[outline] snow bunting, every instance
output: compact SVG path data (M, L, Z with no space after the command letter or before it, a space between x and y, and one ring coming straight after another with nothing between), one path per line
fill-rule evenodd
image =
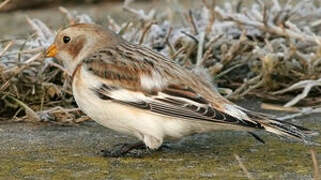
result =
M151 149L157 149L162 145L164 138L179 138L193 134L221 130L242 130L247 131L260 140L252 131L257 130L264 130L279 135L293 137L305 141L305 137L312 134L308 129L286 122L276 120L267 116L247 110L232 103L220 95L206 78L190 70L183 68L174 61L146 47L128 42L113 32L98 25L88 24L75 24L59 32L56 37L54 42L47 50L46 57L55 57L63 62L65 68L72 76L72 88L74 97L81 110L94 120L104 126L117 131L135 136ZM117 156L128 152L138 144L131 146L126 146L112 156Z

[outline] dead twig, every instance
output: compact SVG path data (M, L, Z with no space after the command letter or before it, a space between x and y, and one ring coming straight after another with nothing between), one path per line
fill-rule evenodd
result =
M6 0L2 2L0 4L0 10L8 4L11 0Z
M261 105L261 109L270 110L280 111L291 112L300 112L300 109L295 107L286 107L272 104L262 103Z
M303 41L308 41L314 43L320 44L321 38L320 36L314 35L309 35L302 32L298 32L291 29L276 26L272 24L267 25L267 23L256 21L253 20L245 16L241 16L236 14L228 14L223 11L219 8L214 9L218 14L226 20L234 21L235 22L240 24L254 27L266 32L268 32L274 34L281 35L279 36L289 37Z
M191 25L193 32L194 36L195 35L199 34L199 31L195 22L195 19L194 19L192 10L189 10L187 18Z
M215 43L216 41L220 39L223 35L224 34L220 34L216 36L210 40L206 46L207 50L205 52L203 56L203 58L202 62L206 62L204 61L207 60L212 53L212 47Z
M200 39L198 45L197 57L197 61L196 65L199 66L201 66L203 61L203 57L202 59L203 53L204 42L205 36L205 32L200 32L199 37L200 35Z
M14 41L10 41L0 53L0 57L3 56L14 43Z
M281 94L285 93L289 91L295 90L303 88L303 89L302 93L298 95L290 101L283 106L285 107L289 107L294 105L300 101L301 100L305 98L313 87L317 86L321 86L321 78L317 80L307 80L301 81L297 83L296 83L289 87L285 89L274 92L273 94Z
M292 119L300 117L307 115L310 115L316 113L321 113L321 107L287 107L270 104L264 103L262 103L261 106L262 109L271 110L288 112L292 112L294 114L291 114L276 118L279 120L285 120Z
M314 173L314 179L317 180L321 180L320 170L319 167L318 162L317 160L315 151L312 149L310 151L311 155L312 163L313 161Z
M139 40L139 44L142 44L147 33L150 29L153 24L155 24L155 22L150 22L143 28L141 38Z
M123 7L124 10L131 13L137 17L137 18L146 22L153 20L155 15L155 10L151 10L147 15L144 11L140 10L138 10L134 9L129 6L134 0L125 0Z
M205 32L206 32L206 36L207 35L211 32L211 30L215 21L216 14L214 8L215 10L216 2L215 0L211 1L213 2L212 4L207 2L207 0L202 0L203 3L208 10L209 12L210 17L209 18Z
M12 69L10 69L4 72L5 73L9 71L14 73L12 74L14 75L10 75L12 76L0 87L0 91L4 91L8 86L10 80L25 69L26 68L34 61L39 59L42 55L42 53L38 53L27 60L25 62L21 67L15 67Z
M312 107L307 107L303 108L300 108L298 113L296 113L288 115L281 117L276 118L280 120L285 120L292 119L300 117L307 115L309 115L317 113L321 113L321 109L319 106L318 108Z
M247 177L248 179L253 180L254 179L253 176L252 176L244 165L240 158L237 154L234 154L235 159L238 161L239 165Z
M58 8L60 12L61 12L66 16L68 20L70 25L77 23L76 22L75 17L65 8L61 6L61 7Z
M29 120L34 121L40 121L40 119L36 112L31 109L33 108L31 108L27 105L21 101L11 96L6 96L16 102L20 106L25 110L26 116L27 116Z

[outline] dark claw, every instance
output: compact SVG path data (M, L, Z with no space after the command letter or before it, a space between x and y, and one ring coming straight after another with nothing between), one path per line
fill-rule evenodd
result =
M166 150L164 151L168 150L172 149L172 148L171 144L167 143L163 143L158 150Z
M127 143L123 143L121 144L117 144L110 149L108 150L104 150L100 151L102 152L104 157L123 157L130 154L131 155L135 157L140 157L142 153L139 153L139 151L135 152L135 153L131 151L135 150L139 150L146 149L146 147L144 143L137 143L131 144Z
M131 144L127 143L122 143L114 145L111 149L103 150L100 151L102 152L104 157L123 157L127 156L134 157L142 157L147 154L151 154L156 151L167 149L171 149L170 145L168 144L163 144L159 149L155 150L150 149L147 147L146 147L144 143L138 142L140 143L135 143Z

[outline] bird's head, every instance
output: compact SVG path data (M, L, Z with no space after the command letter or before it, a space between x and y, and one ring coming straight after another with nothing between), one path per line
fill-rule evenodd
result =
M72 74L78 64L92 53L101 48L113 45L114 44L121 40L115 33L98 25L90 24L76 24L68 27L58 32L54 41L52 45L48 48L46 53L46 57L54 57L62 61L64 66L69 73Z

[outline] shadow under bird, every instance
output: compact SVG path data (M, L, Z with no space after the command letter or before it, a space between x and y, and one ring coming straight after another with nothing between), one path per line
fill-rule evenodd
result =
M108 128L137 137L141 143L125 144L119 149L114 149L105 152L107 156L121 156L136 148L143 147L150 149L158 149L166 138L179 138L193 134L221 130L236 130L247 131L257 139L263 141L252 132L258 130L264 130L282 136L295 138L307 142L306 137L317 134L307 129L287 122L277 120L261 114L250 111L234 104L223 97L217 92L204 73L186 69L170 59L146 47L128 42L113 32L98 25L90 24L74 24L58 32L54 42L47 50L46 57L54 57L61 61L72 77L72 89L74 97L80 109L91 118L100 124Z

